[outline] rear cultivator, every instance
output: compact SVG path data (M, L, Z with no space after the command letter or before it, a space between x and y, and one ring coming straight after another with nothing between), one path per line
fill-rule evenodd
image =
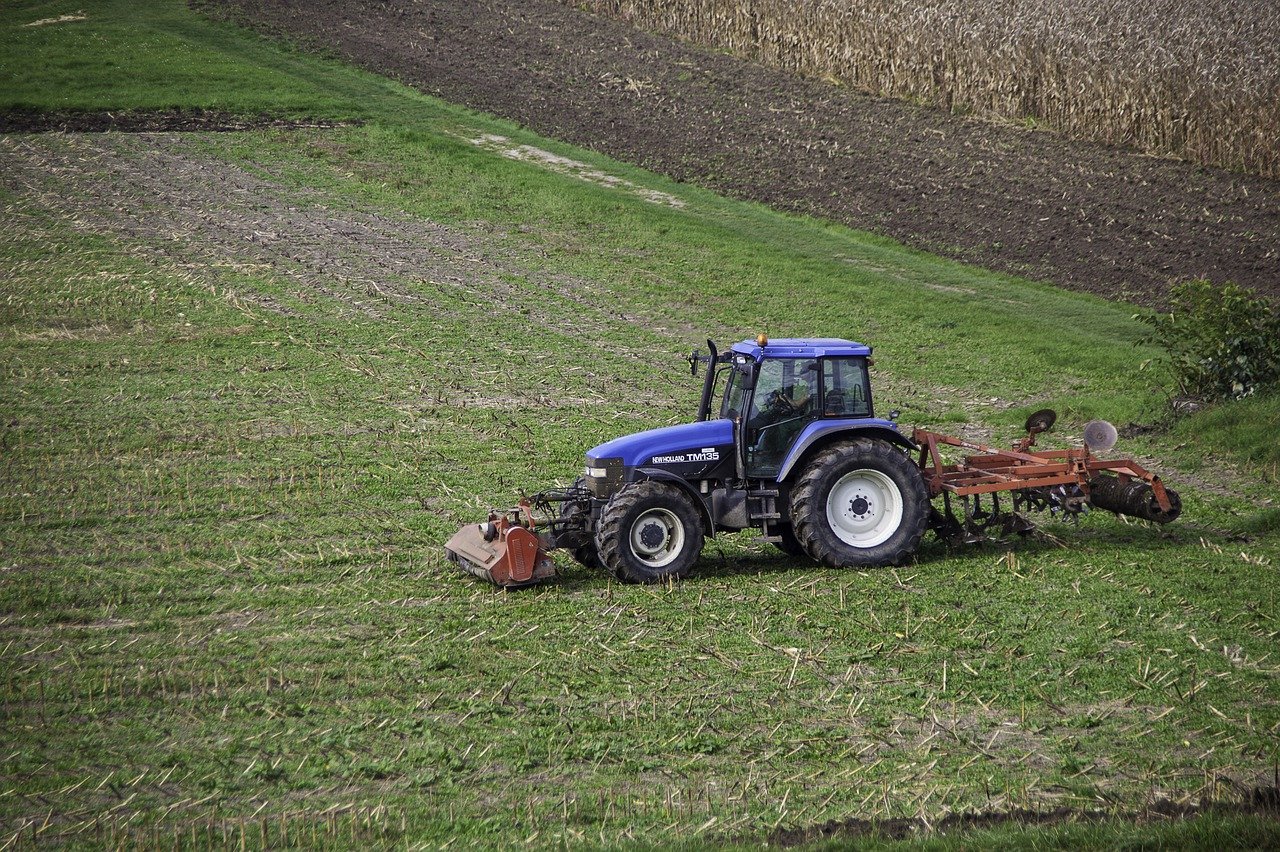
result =
M1053 411L1041 410L1027 419L1027 436L1007 451L918 428L913 431L912 439L919 447L919 468L927 482L931 498L941 497L941 507L931 511L931 527L942 538L953 543L977 543L994 534L1000 538L1029 533L1036 528L1026 517L1026 512L1043 511L1073 520L1093 507L1162 524L1172 521L1181 513L1181 502L1177 493L1165 488L1160 478L1129 459L1107 460L1096 457L1094 453L1112 448L1116 437L1115 428L1103 421L1093 421L1084 428L1085 447L1073 449L1031 451L1037 435L1050 429L1057 418ZM949 446L977 452L954 464L944 464L938 447Z
M695 562L707 535L754 528L783 551L839 568L899 564L913 556L926 529L952 545L1025 535L1036 529L1026 515L1037 510L1073 520L1093 507L1162 524L1176 519L1182 508L1177 494L1133 460L1100 458L1116 442L1116 429L1101 420L1086 425L1083 448L1034 450L1037 437L1052 428L1056 414L1039 410L1026 421L1027 434L1007 451L917 427L909 439L898 430L895 411L886 420L873 416L866 345L835 339L793 339L770 342L762 335L721 354L710 340L708 353L689 356L693 370L708 364L697 421L622 437L588 451L585 475L570 488L547 490L522 500L515 508L459 530L445 546L449 557L470 573L504 587L527 586L555 576L549 550L566 548L576 560L630 582L652 582L685 576ZM943 449L967 451L957 462L943 459Z

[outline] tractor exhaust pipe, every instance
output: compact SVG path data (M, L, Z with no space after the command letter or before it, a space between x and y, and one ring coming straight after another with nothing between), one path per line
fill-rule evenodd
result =
M707 370L697 415L697 422L706 421L709 417L716 376L716 365L719 359L719 354L716 346L712 340L707 339L708 355L705 360L707 364ZM697 376L697 364L703 361L696 350L690 356L691 371L693 375Z
M1123 480L1116 476L1098 475L1089 480L1090 503L1097 508L1162 524L1175 520L1181 514L1181 501L1177 492L1163 487L1157 478L1153 484L1137 479ZM1160 493L1165 496L1168 506L1161 506Z

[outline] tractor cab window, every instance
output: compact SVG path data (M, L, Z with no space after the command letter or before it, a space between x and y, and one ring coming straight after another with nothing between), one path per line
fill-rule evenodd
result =
M823 415L838 417L871 417L871 403L868 390L869 386L865 359L856 357L825 359L823 365Z
M794 438L804 426L818 416L820 381L818 362L813 359L765 359L759 367L745 432L747 473L752 476L771 476L776 474Z
M743 415L748 392L750 388L750 379L753 366L749 360L744 358L733 361L730 367L726 368L727 378L719 417L736 421L740 420Z

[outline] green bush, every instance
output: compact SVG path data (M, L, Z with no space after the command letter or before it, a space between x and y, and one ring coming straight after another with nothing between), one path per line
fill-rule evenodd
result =
M1238 285L1229 282L1219 286L1203 279L1176 285L1171 294L1170 312L1138 317L1153 329L1140 342L1157 344L1164 349L1171 366L1179 395L1208 401L1245 397L1280 380L1280 320L1270 303Z

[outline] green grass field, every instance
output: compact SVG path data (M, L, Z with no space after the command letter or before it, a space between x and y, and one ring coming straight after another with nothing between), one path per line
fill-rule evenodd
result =
M3 658L0 844L333 846L755 845L778 831L822 824L1029 808L1132 815L1163 801L1237 800L1274 781L1280 726L1274 430L1280 408L1271 397L1217 410L1166 433L1123 443L1183 492L1185 516L1167 529L1090 514L1078 526L1046 521L1043 538L952 552L931 541L912 567L866 572L819 570L739 535L710 542L693 578L668 587L622 586L559 557L559 583L505 594L455 572L440 548L452 530L532 488L573 480L587 448L628 431L689 419L700 389L681 357L705 338L839 334L875 345L878 404L915 423L1011 441L1028 411L1053 404L1063 416L1054 440L1067 444L1089 418L1146 422L1162 416L1161 376L1130 308L941 260L865 234L722 199L202 19L177 2L7 3L0 11L0 108L119 110L185 106L360 122L352 127L167 137L0 136L0 449L0 654ZM906 846L1261 846L1280 843L1274 820L1218 813L1183 822L1121 820L919 838ZM77 12L84 20L26 26Z

